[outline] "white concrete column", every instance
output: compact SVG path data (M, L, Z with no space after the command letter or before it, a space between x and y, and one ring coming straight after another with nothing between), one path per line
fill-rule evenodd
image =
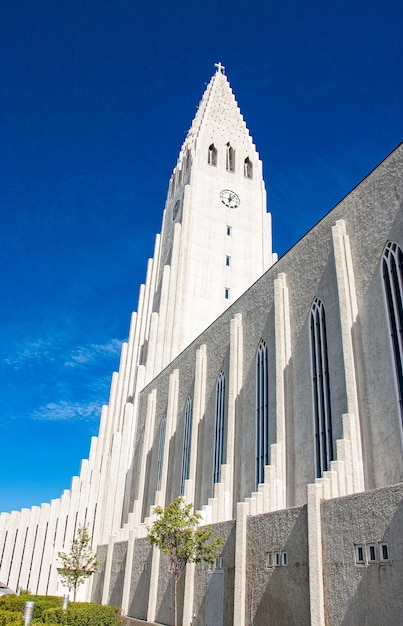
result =
M125 568L124 583L122 597L122 604L121 609L123 615L128 615L128 612L130 604L131 578L133 564L134 550L137 534L137 530L130 530L129 533Z
M49 519L45 547L43 554L41 571L39 580L38 593L41 595L47 595L51 571L52 567L56 567L57 553L55 553L55 537L59 513L60 507L60 499L53 499L50 504Z
M227 470L222 471L222 477L224 484L224 501L223 520L233 519L234 515L233 504L234 460L235 448L235 436L237 405L238 400L243 381L243 335L242 316L239 312L230 322L230 345L229 368L227 413L226 458Z
M183 613L182 626L191 626L193 619L194 590L195 568L195 563L188 563L186 566L185 576L184 595Z
M35 589L32 589L31 584L32 584L31 577L31 565L35 549L35 544L40 514L40 507L35 506L31 508L31 513L29 522L28 531L26 534L24 556L23 556L21 573L20 584L23 589L28 589L35 594Z
M16 527L16 531L17 533L13 548L12 559L10 562L10 569L8 577L0 578L4 583L8 578L8 586L16 590L19 582L18 580L21 562L24 553L25 537L29 525L30 509L24 508L19 512L18 521Z
M123 395L124 386L127 367L128 344L124 342L121 347L121 353L118 374L117 388L116 391L115 405L113 409L113 431L120 431L122 427L123 417L123 410L126 399Z
M249 506L247 502L239 502L237 505L236 528L235 555L235 569L234 592L234 617L233 626L245 626L246 622L246 603L247 579L246 574L247 552L247 520L249 513Z
M276 468L276 480L274 488L275 494L275 509L281 509L287 506L286 441L286 372L291 356L291 336L289 302L289 298L286 275L282 273L274 280L274 300L275 334L276 382L275 392L276 404L276 449L272 450Z
M353 459L353 485L354 493L365 490L363 467L363 459L360 428L359 410L352 330L358 314L358 307L356 297L355 279L351 254L350 242L345 221L339 219L332 229L332 234L340 313L341 333L344 366L345 382L348 411L352 423L350 428Z
M309 582L311 626L325 626L323 575L322 542L321 509L322 486L319 481L307 486L308 537Z
M166 417L166 428L164 446L162 472L159 491L156 492L154 505L165 507L167 488L171 487L167 484L168 470L170 466L170 459L169 454L171 441L176 429L178 406L179 376L179 370L176 369L171 373L169 381L168 402Z
M157 598L159 578L159 574L160 558L161 552L156 546L152 546L152 553L150 579L148 598L147 621L151 622L155 621L156 614Z
M156 402L156 389L153 389L148 396L147 403L147 412L145 424L144 440L141 452L141 459L135 458L134 461L135 465L140 464L137 499L136 499L133 507L135 526L137 526L141 523L141 519L143 507L144 492L146 475L146 465L147 457L152 445L152 440L155 420Z
M21 513L16 511L12 511L11 514L6 514L7 516L4 523L4 537L3 541L4 549L4 553L2 558L1 567L2 582L6 583L10 580L11 558L19 526Z
M115 500L116 482L116 478L118 474L119 460L122 443L122 438L121 433L115 432L112 439L112 449L107 479L104 484L106 489L103 510L103 522L101 538L101 543L106 543L113 530L113 521Z
M103 605L107 605L109 600L110 592L110 587L111 571L112 567L114 546L115 540L115 536L111 535L109 539L108 545L107 554L105 565L102 598L101 602Z
M196 352L195 376L192 420L191 445L189 467L189 479L185 481L184 492L185 499L190 503L194 503L195 497L195 484L197 463L198 447L198 441L199 425L205 411L206 401L207 362L207 349L204 343Z
M178 280L181 245L181 225L178 221L174 227L174 231L172 247L171 266L168 298L168 302L172 303L171 306L166 305L166 322L162 342L159 337L161 356L161 361L160 366L156 373L166 367L178 353L177 347L173 345L175 330L175 318L178 313L178 306L180 306L178 299Z
M32 556L30 582L31 588L33 593L38 594L39 580L43 563L43 557L47 536L50 511L50 505L47 503L41 504L38 522L38 526L35 538L34 549Z
M115 491L115 496L113 517L112 524L112 532L116 534L121 526L123 510L123 506L126 481L126 475L130 462L129 457L131 427L133 416L133 405L129 403L125 405L124 414L124 418L122 426L122 435L118 462L117 473L114 477Z

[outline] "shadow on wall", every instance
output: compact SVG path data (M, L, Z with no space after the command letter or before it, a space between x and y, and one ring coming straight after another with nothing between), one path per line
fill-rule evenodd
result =
M327 626L349 626L353 624L400 626L402 622L403 608L402 582L403 578L403 483L389 488L380 489L324 503L325 521L329 530L324 543L324 570L326 621ZM357 544L362 546L363 563L357 563ZM388 558L383 560L381 544L386 544Z
M310 623L309 579L308 570L307 508L304 506L251 517L248 526L248 597L246 611L246 624L256 626L305 626ZM273 555L268 562L268 554ZM279 561L275 558L279 553ZM286 562L283 556L285 552Z

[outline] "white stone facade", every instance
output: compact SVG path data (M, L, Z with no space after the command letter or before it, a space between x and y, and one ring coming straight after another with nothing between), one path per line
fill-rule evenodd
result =
M389 311L392 305L400 316L399 289L403 295L403 265L397 266L390 296L384 286L385 258L398 258L403 245L402 176L403 147L396 150L277 263L271 248L271 228L260 161L227 80L219 67L204 95L170 181L162 228L131 325L128 343L123 345L119 372L113 375L109 405L103 409L98 437L93 440L89 457L62 497L38 508L0 515L0 580L41 593L62 593L57 586L56 554L70 544L77 523L87 525L100 554L101 567L86 595L94 600L121 605L126 615L170 624L167 564L144 538L154 505L165 505L181 493L225 539L222 574L188 567L184 583L182 624L217 624L341 624L348 608L330 603L333 571L328 559L338 529L323 521L332 509L356 519L358 506L365 506L367 521L358 541L376 543L379 556L384 536L391 551L388 574L392 582L403 573L401 542L392 522L403 505L398 485L403 479L401 399L403 374L398 355L401 345ZM357 537L345 528L345 545L340 551L347 576L363 574L352 561ZM378 498L387 502L388 523L370 517L370 504ZM302 618L291 617L278 598L290 593ZM284 568L276 571L265 565L266 552ZM358 600L353 623L366 623ZM389 624L400 601L393 592ZM212 610L212 598L222 597L223 605ZM351 605L351 589L339 586ZM295 588L296 572L303 572L300 587ZM263 555L262 573L256 573L256 564ZM210 589L223 589L213 597Z

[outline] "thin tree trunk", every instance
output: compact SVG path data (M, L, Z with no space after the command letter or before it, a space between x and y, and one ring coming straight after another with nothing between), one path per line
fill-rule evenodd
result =
M176 569L174 571L174 626L177 626L177 591L178 577L178 573Z

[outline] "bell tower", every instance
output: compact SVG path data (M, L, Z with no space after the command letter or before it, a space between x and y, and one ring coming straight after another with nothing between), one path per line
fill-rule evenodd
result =
M163 218L158 274L152 308L159 318L159 328L154 365L150 372L151 377L165 366L273 264L271 237L271 217L266 208L266 195L259 156L242 116L221 63L216 63L216 71L206 89L190 129L184 142L170 180Z
M115 467L113 473L106 469L100 485L102 504L99 509L99 531L95 534L98 542L107 542L109 537L128 517L131 505L130 491L134 472L133 457L139 392L273 264L274 259L271 246L271 219L266 207L266 194L262 174L262 165L221 64L217 63L214 74L205 91L190 129L183 144L169 183L161 232L156 238L153 258L149 260L145 284L141 286L137 311L133 315L127 344L123 344L119 372L113 375L109 405L103 410L97 446L97 458L104 454L110 460L101 467Z

